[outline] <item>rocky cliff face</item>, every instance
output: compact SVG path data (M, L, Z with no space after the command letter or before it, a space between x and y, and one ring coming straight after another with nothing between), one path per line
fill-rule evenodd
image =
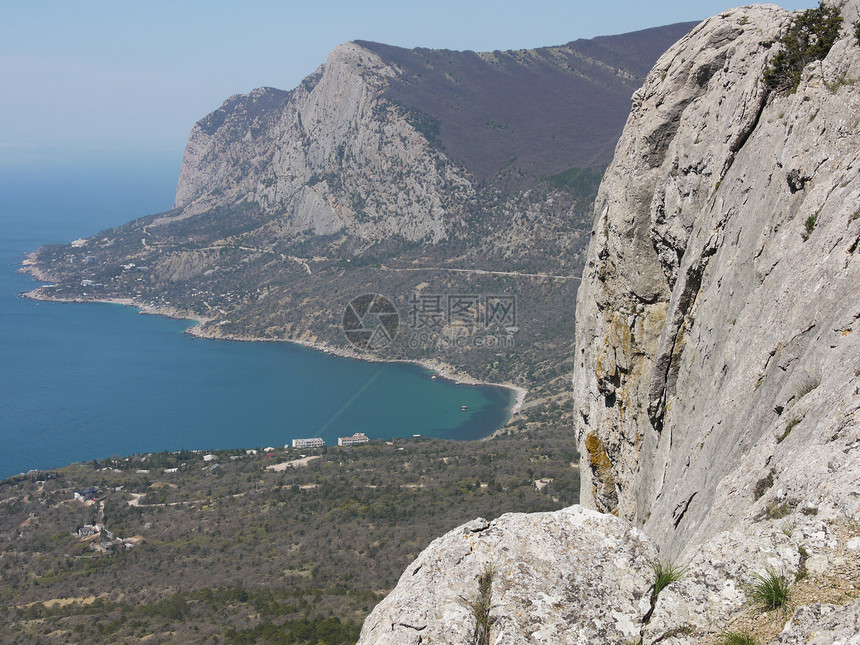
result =
M585 602L563 592L604 569L580 543L599 544L621 529L606 522L576 526L576 538L535 528L535 540L549 540L541 557L558 569L546 590L520 549L471 550L503 571L516 571L517 586L536 585L524 606L513 608L506 575L491 613L503 626L492 633L491 643L714 642L720 631L754 632L762 643L858 643L860 532L860 286L860 43L856 34L860 2L837 2L843 17L841 35L824 60L808 64L796 92L769 91L762 76L793 16L773 5L738 8L704 22L662 56L633 100L633 109L600 188L588 256L577 303L574 395L576 434L582 457L582 504L625 521L634 539L612 543L618 559L611 591L593 584L604 603L585 593ZM430 611L420 602L428 631L438 624L471 625L476 621L453 611L464 588L476 588L479 573L461 565L469 555L428 584ZM408 570L395 590L365 623L361 643L383 642L413 610L405 598L419 593ZM795 614L767 612L749 600L751 585L769 571L791 583ZM655 578L634 555L681 562L684 575L664 590L646 613ZM441 567L443 550L459 548L457 530L433 545L418 559ZM575 616L547 638L541 629L555 620L544 604L548 599L555 611ZM440 632L422 643L464 642ZM582 510L556 513L558 522Z
M450 220L462 215L465 201L474 194L463 170L450 163L406 119L405 111L379 100L388 79L397 73L377 55L351 42L333 49L325 65L291 92L262 88L246 96L232 97L218 110L195 125L189 138L174 205L186 216L237 203L255 204L263 211L277 216L268 227L275 238L303 231L325 236L343 230L370 241L396 234L408 240L440 241L445 234L444 214Z
M598 195L592 239L577 308L577 364L574 376L578 443L590 466L584 476L583 503L634 522L673 554L689 550L716 533L749 522L774 501L838 513L856 506L858 381L860 366L860 264L856 250L860 227L860 175L858 169L860 94L854 80L860 76L860 47L853 33L857 4L845 5L843 35L824 60L808 66L796 93L769 92L761 79L774 42L791 18L787 12L768 6L735 10L704 23L659 60L647 82L634 97L634 108ZM764 493L756 490L758 480L772 471L774 485Z

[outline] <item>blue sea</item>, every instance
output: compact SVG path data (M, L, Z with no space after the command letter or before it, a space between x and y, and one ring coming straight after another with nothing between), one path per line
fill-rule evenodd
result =
M288 343L252 343L195 339L183 332L192 323L145 315L123 305L35 302L17 297L37 284L31 277L16 273L24 254L46 243L67 242L172 206L179 161L167 155L91 157L81 160L2 168L0 175L0 478L34 469L47 469L78 461L164 450L247 448L283 445L295 437L323 437L330 446L338 437L363 432L373 439L417 435L468 440L485 437L508 420L512 392L489 386L467 386L430 378L430 372L414 365L373 363L335 357Z

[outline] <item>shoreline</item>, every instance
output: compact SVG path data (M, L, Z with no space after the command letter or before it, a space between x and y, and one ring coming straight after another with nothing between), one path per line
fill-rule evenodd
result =
M401 363L421 366L439 377L457 384L489 386L503 388L514 392L513 402L507 406L510 417L505 425L509 424L513 418L522 408L529 389L510 383L492 383L478 379L438 359L387 359L348 348L332 346L326 343L297 339L264 338L247 335L222 335L202 332L201 325L214 319L197 316L187 311L171 307L157 307L138 302L131 298L73 298L52 296L44 292L43 286L39 286L32 290L18 295L33 301L119 304L137 309L140 314L161 316L174 319L187 320L193 324L183 332L195 338L211 340L224 340L242 342L272 342L291 343L334 356L372 363ZM37 268L28 256L19 271L30 275L39 281L48 282L49 278ZM493 437L503 425L485 438Z

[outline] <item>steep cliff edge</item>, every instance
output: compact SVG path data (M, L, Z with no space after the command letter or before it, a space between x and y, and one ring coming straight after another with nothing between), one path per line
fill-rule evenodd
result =
M769 92L761 77L791 14L774 7L738 9L706 22L663 56L634 100L634 107L598 195L592 239L578 300L575 387L577 441L591 466L583 475L583 503L639 525L669 553L686 552L717 532L752 522L774 500L799 508L814 507L828 516L856 508L857 456L860 353L860 260L856 251L860 227L860 174L858 168L860 101L860 46L854 34L857 3L844 5L843 33L824 60L809 65L796 92ZM772 488L756 490L758 480L772 472Z
M577 303L574 390L576 436L582 457L582 503L620 522L576 521L577 507L553 515L569 532L543 529L546 519L500 518L514 540L540 542L547 573L534 567L535 554L510 545L459 543L466 525L435 542L403 576L397 588L366 620L360 643L461 643L480 616L461 609L479 601L486 561L499 573L487 620L493 643L716 643L720 632L754 632L759 643L860 643L860 417L860 36L860 1L834 3L844 17L840 36L824 59L807 65L796 92L769 89L763 74L797 15L769 5L733 9L703 23L662 56L633 100L633 109L598 194L589 250ZM757 579L772 574L791 589L793 612L768 611L751 599ZM655 568L674 560L684 568L681 578L655 594ZM612 544L613 566L582 544ZM587 594L576 586L589 579ZM605 587L600 572L615 582Z

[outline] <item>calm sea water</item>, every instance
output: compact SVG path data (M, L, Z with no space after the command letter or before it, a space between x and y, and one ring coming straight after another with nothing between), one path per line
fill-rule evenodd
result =
M72 462L149 451L277 446L297 437L321 436L331 445L339 437L362 431L372 438L421 435L468 440L486 436L506 421L512 393L501 388L464 386L437 379L420 367L400 364L374 364L334 357L286 343L248 343L194 339L183 333L190 323L143 315L120 305L34 302L16 297L36 284L30 277L16 273L23 254L45 243L66 242L149 213L166 210L171 204L178 169L165 158L5 170L0 175L0 478L35 468L51 468Z

